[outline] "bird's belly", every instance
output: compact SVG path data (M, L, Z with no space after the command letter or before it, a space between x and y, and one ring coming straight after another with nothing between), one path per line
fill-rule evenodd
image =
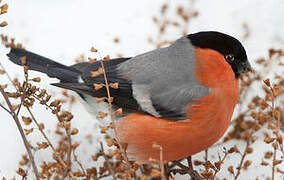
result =
M190 114L190 119L182 121L173 121L138 113L131 114L118 121L116 125L119 140L128 144L127 149L129 155L135 156L136 159L146 163L150 158L159 159L160 157L160 153L158 149L153 148L153 143L162 146L163 152L163 160L166 162L181 159L199 152L208 148L223 136L230 123L234 108L237 102L238 91L233 91L228 93L233 93L231 97L227 102L219 98L219 92L211 91L211 95L202 97L199 101L199 103L193 104L188 106L187 109ZM223 95L228 95L227 92L222 92Z

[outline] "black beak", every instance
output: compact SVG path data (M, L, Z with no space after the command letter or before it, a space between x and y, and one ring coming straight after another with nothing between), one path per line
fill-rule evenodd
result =
M250 61L247 61L240 63L238 69L238 70L240 74L248 72L252 70L252 68L249 62Z

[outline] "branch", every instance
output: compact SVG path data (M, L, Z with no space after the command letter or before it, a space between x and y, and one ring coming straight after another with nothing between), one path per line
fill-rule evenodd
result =
M34 173L37 180L40 180L38 171L35 163L34 158L31 151L30 146L26 138L23 130L17 115L16 114L9 99L7 95L4 91L2 87L0 87L0 91L6 102L10 110L10 113L14 120L16 124L21 136L23 141L28 154L32 164Z

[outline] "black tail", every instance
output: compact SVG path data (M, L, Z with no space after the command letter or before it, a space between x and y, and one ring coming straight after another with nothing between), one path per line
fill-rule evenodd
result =
M17 48L11 48L10 52L7 55L11 61L15 63L15 64L22 65L21 58L25 56L27 61L26 64L29 68L31 70L33 70L41 72L46 74L50 77L54 77L58 79L62 82L77 82L78 78L81 74L82 73L74 68L63 65L52 60L44 57L25 50Z

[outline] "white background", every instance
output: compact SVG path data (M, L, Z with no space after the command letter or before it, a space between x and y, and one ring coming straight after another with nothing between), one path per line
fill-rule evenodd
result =
M64 64L70 65L74 63L74 59L84 52L88 58L90 49L93 45L103 53L115 57L118 52L126 56L132 56L155 48L146 41L149 36L156 37L158 28L152 23L152 16L159 14L162 1L145 0L141 1L127 0L118 1L114 0L63 0L59 1L53 0L3 0L4 3L8 3L9 7L7 15L1 16L0 20L6 20L9 25L0 29L1 33L15 37L17 42L23 43L27 49L55 60ZM267 56L268 48L284 48L284 0L269 1L265 0L241 0L237 1L221 0L207 1L201 0L194 3L194 7L190 7L188 0L178 0L176 1L169 1L173 8L176 4L182 4L188 8L193 8L199 11L199 17L193 20L189 25L189 31L194 32L205 30L218 30L229 34L241 40L246 49L250 60L254 67L254 60L259 57ZM1 124L0 129L0 176L12 177L15 173L21 156L25 151L21 138L11 117L4 111L0 109ZM94 120L78 102L72 109L74 116L74 126L79 127L80 135L76 136L76 140L83 143L79 152L79 158L84 162L92 163L89 154L94 154L95 145L91 146L86 143L85 135L92 133L97 140L97 127ZM54 139L54 134L49 132L55 127L56 121L42 106L33 110L39 120L45 123L48 134ZM9 50L0 45L0 61L13 77L22 77L22 69L8 61L5 55ZM245 176L241 176L241 179L263 178L263 175L270 175L272 168L263 168L254 163L249 169ZM42 76L41 86L47 88L50 93L58 95L61 91L57 88L47 85L55 81L37 73L32 73L31 76ZM250 30L250 35L249 39L243 39L244 32L243 23L247 23ZM170 31L166 34L173 40L182 36L175 31ZM36 157L39 161L45 159L44 153L36 153ZM253 161L260 161L263 154L254 154ZM0 76L0 83L7 83L6 76ZM115 36L120 38L120 44L112 43ZM220 172L219 177L231 177L225 172ZM197 156L193 158L203 157L202 152ZM216 151L221 151L222 147L216 147ZM36 139L36 132L30 140ZM235 159L229 160L233 164ZM4 101L1 96L0 102ZM239 147L243 147L241 142ZM87 145L89 149L84 149Z

